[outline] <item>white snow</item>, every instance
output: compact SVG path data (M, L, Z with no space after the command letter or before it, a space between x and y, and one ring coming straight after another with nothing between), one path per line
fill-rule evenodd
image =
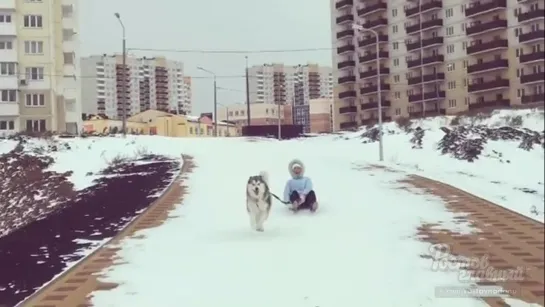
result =
M438 117L438 118L416 121L412 127L419 126L426 130L422 149L411 149L412 144L408 142L413 135L402 133L395 123L387 123L384 129L395 131L401 134L386 135L384 139L385 155L385 165L449 184L543 223L544 219L544 209L545 155L543 149L536 145L534 150L528 152L518 148L518 142L500 141L489 141L479 159L473 163L456 160L447 155L442 156L436 149L437 142L443 137L444 133L438 129L448 124L454 117ZM478 121L474 119L464 119L461 123L473 121L477 124L499 127L507 124L510 118L520 116L524 119L522 127L541 132L544 128L543 112L525 110L515 111L507 111L503 110L491 117ZM369 148L365 152L365 160L378 159L378 153L377 144L361 144L365 148ZM342 137L349 138L348 142L360 142L359 136L361 132L346 134ZM511 163L500 162L494 151L504 154L501 159L510 161ZM532 189L538 193L532 194L519 191L523 188ZM537 214L532 212L535 207Z
M429 244L417 241L413 238L416 228L423 223L443 222L445 228L451 226L454 214L446 212L440 200L397 189L396 180L402 178L403 174L358 170L357 164L373 160L374 152L367 152L359 148L370 146L348 141L332 142L330 137L280 142L272 141L251 143L233 139L204 139L178 140L147 137L140 137L139 144L150 144L171 154L182 152L194 156L198 166L188 179L189 192L184 201L171 215L178 217L168 221L161 227L144 231L146 239L129 239L123 242L120 254L122 263L108 270L105 281L121 283L115 290L94 293L93 302L96 306L190 306L194 307L225 306L284 306L289 307L366 305L380 297L380 306L487 306L482 302L467 298L435 298L434 287L461 284L455 272L431 272L431 262L418 256L428 252ZM287 176L287 163L295 157L303 160L314 183L322 207L316 217L308 214L293 215L276 202L264 234L251 231L245 209L244 185L248 176L263 170L269 171L272 192L281 193ZM468 226L462 225L457 231L469 232Z
M0 139L0 155L7 153L14 149L17 144L17 142L10 140Z
M483 157L474 163L458 161L435 150L435 144L444 135L437 129L453 118L444 117L420 122L427 129L423 149L411 149L410 134L386 135L385 140L386 165L403 171L399 173L363 170L359 166L378 162L378 143L364 144L352 133L290 141L260 140L249 142L243 139L177 139L152 136L129 136L125 138L98 138L63 140L70 143L72 150L55 152L56 163L53 168L59 171L74 170L72 180L79 189L91 185L92 177L85 174L103 169L115 156L135 156L142 150L178 158L182 153L194 156L197 166L184 182L190 188L182 204L170 214L174 217L159 227L143 231L145 239L127 239L122 242L121 263L106 272L105 281L120 283L116 289L93 293L92 303L98 307L122 306L201 307L233 306L242 307L288 307L371 306L468 307L487 306L484 302L467 298L437 298L433 290L439 286L468 285L459 280L457 272L433 272L430 260L419 257L428 253L430 244L415 240L416 228L424 223L440 223L445 227L460 232L479 231L452 222L456 215L446 211L441 199L400 189L396 181L411 172L448 183L543 222L543 218L532 214L529 209L534 205L543 212L544 155L541 147L527 153L512 142L488 142L484 154L497 150L513 163L501 163L492 157ZM281 195L288 176L287 164L293 158L302 158L314 183L321 208L315 216L304 213L294 215L276 201L264 233L252 232L246 212L244 186L249 176L268 170L272 192ZM525 126L541 131L544 127L542 115L522 111ZM482 122L492 126L499 125L515 113L501 113ZM531 188L538 192L537 196L514 190L516 188ZM0 142L0 152L7 146ZM387 129L397 129L393 123Z

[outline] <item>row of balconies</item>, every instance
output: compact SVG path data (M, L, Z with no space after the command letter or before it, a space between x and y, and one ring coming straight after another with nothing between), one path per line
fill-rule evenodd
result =
M377 109L378 107L378 102L372 101L374 102L369 102L360 104L360 108L362 111L369 110ZM358 107L356 106L344 106L346 107L342 107L339 109L339 113L342 114L357 113L358 111ZM383 100L381 106L381 107L388 108L386 107L391 107L391 102L387 100Z
M485 81L468 85L467 89L468 93L476 93L505 88L509 88L510 84L509 79L499 78L495 80ZM421 101L445 98L445 91L434 91L427 93L413 95L409 96L409 102ZM535 83L541 83L545 82L545 74L541 72L534 73L520 76L520 82L527 85ZM367 95L379 92L376 84L367 84L360 88L360 95ZM347 90L339 93L339 99L356 98L357 94L355 90ZM440 73L438 74L428 75L429 77L423 82L444 81L444 75ZM409 85L414 85L418 84L422 81L422 77L415 77L415 78L408 79L414 83ZM381 91L388 91L391 89L389 84L382 83L381 86Z

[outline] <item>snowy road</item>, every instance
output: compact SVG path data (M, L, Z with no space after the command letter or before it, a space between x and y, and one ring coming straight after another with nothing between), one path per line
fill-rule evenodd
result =
M416 241L413 237L415 230L422 222L447 221L452 219L452 214L445 212L442 205L436 201L395 188L400 175L359 170L353 165L355 154L342 149L327 147L318 142L253 144L241 142L236 146L231 142L187 141L169 149L194 155L197 166L188 179L189 193L180 207L172 214L178 216L158 228L147 230L145 239L127 240L120 255L127 264L115 266L108 274L107 281L121 283L115 290L94 293L93 302L98 307L114 306L209 307L227 306L252 307L433 306L487 306L477 300L436 298L434 292L436 286L459 284L456 273L431 272L431 261L418 256L428 253L429 244ZM263 169L269 172L272 190L279 195L288 176L287 163L294 158L301 158L307 166L307 175L313 179L321 208L313 217L310 213L292 214L279 201L275 203L264 233L257 233L250 229L245 207L245 183L249 175L256 174Z

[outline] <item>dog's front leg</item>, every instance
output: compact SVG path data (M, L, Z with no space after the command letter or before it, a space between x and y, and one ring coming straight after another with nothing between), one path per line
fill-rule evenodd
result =
M250 222L250 225L253 230L256 230L257 226L257 213L255 209L256 208L252 208L252 204L248 203L247 205L248 211L247 209Z
M256 230L262 232L264 231L264 224L268 217L268 212L266 211L262 211L258 213L257 218L257 225Z

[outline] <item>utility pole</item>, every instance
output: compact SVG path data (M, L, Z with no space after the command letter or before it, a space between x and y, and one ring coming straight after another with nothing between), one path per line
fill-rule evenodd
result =
M380 65L380 59L379 34L374 30L365 28L358 24L353 24L352 27L354 30L361 31L366 31L372 33L375 37L376 51L377 81L378 101L378 111L379 145L379 161L384 161L383 132L383 118L382 95L382 91Z
M246 72L245 76L246 80L246 93L247 113L247 126L250 126L251 124L251 116L250 99L250 95L249 76L249 71L248 60L248 56L245 56L246 64Z
M126 56L127 58L126 51L126 32L125 27L120 17L120 13L115 13L114 15L118 20L122 28L122 62L123 72L122 91L123 95L121 100L122 106L122 131L123 137L126 137L127 123L127 83L127 77Z
M213 88L214 98L213 107L214 111L213 115L214 119L214 136L218 137L218 133L217 108L217 77L215 73L202 67L197 67L197 69L207 73L213 76Z

